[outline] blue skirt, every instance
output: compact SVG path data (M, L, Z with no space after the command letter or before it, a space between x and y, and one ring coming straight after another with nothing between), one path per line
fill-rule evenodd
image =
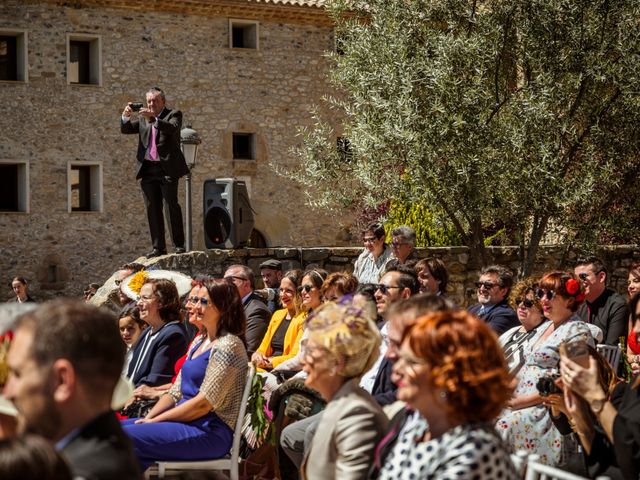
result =
M233 431L214 413L210 413L189 423L177 422L166 422L134 424L137 419L130 419L122 421L122 425L125 432L132 440L135 453L140 462L143 471L157 461L191 461L216 459L225 457L231 450L233 438Z

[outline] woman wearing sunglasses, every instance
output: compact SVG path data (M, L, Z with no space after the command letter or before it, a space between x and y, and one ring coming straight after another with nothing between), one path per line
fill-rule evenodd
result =
M517 384L513 397L509 403L509 407L498 421L496 426L498 431L511 446L513 451L523 450L540 455L541 462L553 466L557 465L561 459L563 437L553 424L548 408L543 404L544 398L538 390L538 382L543 376L555 380L558 376L560 355L559 351L561 343L569 341L583 340L592 346L596 346L589 326L578 318L575 312L584 300L584 292L582 284L572 273L554 271L544 275L540 281L536 294L545 317L550 320L539 327L530 341L530 352L523 366L516 376ZM550 393L543 390L543 394Z
M243 337L246 326L246 318L237 287L228 280L205 280L197 292L193 292L188 305L189 313L197 318L206 329L206 334L193 344L175 382L167 394L163 395L145 418L124 420L123 428L132 440L135 452L144 470L155 461L187 461L208 458L221 458L231 450L233 432L239 411L246 377L248 359Z
M284 308L276 311L271 318L267 331L261 343L256 351L252 356L251 361L258 367L265 370L270 370L287 360L294 357L298 353L302 331L302 327L307 313L302 307L301 295L298 291L302 275L301 270L290 270L284 274L280 283L279 294L280 302Z
M541 302L536 295L538 284L533 278L528 278L521 281L513 288L509 300L510 305L516 312L521 325L511 328L500 336L499 340L505 354L510 373L515 376L523 366L530 353L531 341L539 329L548 327L547 322L543 315Z

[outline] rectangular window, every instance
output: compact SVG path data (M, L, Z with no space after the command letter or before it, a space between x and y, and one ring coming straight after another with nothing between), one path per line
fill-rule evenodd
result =
M20 81L25 82L27 79L26 32L22 31L14 31L0 30L0 80L7 81Z
M68 35L68 43L67 48L68 52L67 65L67 79L69 84L92 85L101 85L101 48L100 37L81 35Z
M230 48L251 49L258 49L258 31L259 23L254 21L229 19L230 41Z
M251 133L237 133L233 132L233 159L255 160L256 156L255 151L255 134Z
M86 164L70 164L69 169L69 211L74 212L80 212L101 211L102 203L102 173L100 164Z
M0 212L28 212L28 163L4 162L3 160L0 164Z

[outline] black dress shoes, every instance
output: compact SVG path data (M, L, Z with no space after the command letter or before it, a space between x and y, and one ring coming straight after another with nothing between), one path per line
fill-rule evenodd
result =
M175 253L177 254L181 254L186 253L186 249L183 247L176 247L175 249Z
M156 249L154 248L152 251L146 254L145 255L146 258L151 258L159 256L164 255L167 253L166 250L162 250Z

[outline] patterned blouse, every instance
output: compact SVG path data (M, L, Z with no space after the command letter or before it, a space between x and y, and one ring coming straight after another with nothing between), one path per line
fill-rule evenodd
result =
M384 249L382 253L377 260L374 260L373 254L366 249L359 256L354 265L354 270L353 275L358 279L359 283L373 283L377 284L381 275L384 273L387 262L393 257L392 253L392 249L385 244Z
M227 334L214 340L209 352L209 361L201 387L200 391L212 406L212 410L233 430L237 419L245 383L248 364L248 358L243 342L235 335ZM182 372L180 372L176 380L168 392L176 404L182 397L181 383L182 377Z
M460 425L450 430L438 438L425 442L420 440L428 429L427 422L415 411L407 420L399 435L396 443L386 459L378 478L384 480L453 479L493 479L514 480L518 478L508 452L496 432L489 424Z

